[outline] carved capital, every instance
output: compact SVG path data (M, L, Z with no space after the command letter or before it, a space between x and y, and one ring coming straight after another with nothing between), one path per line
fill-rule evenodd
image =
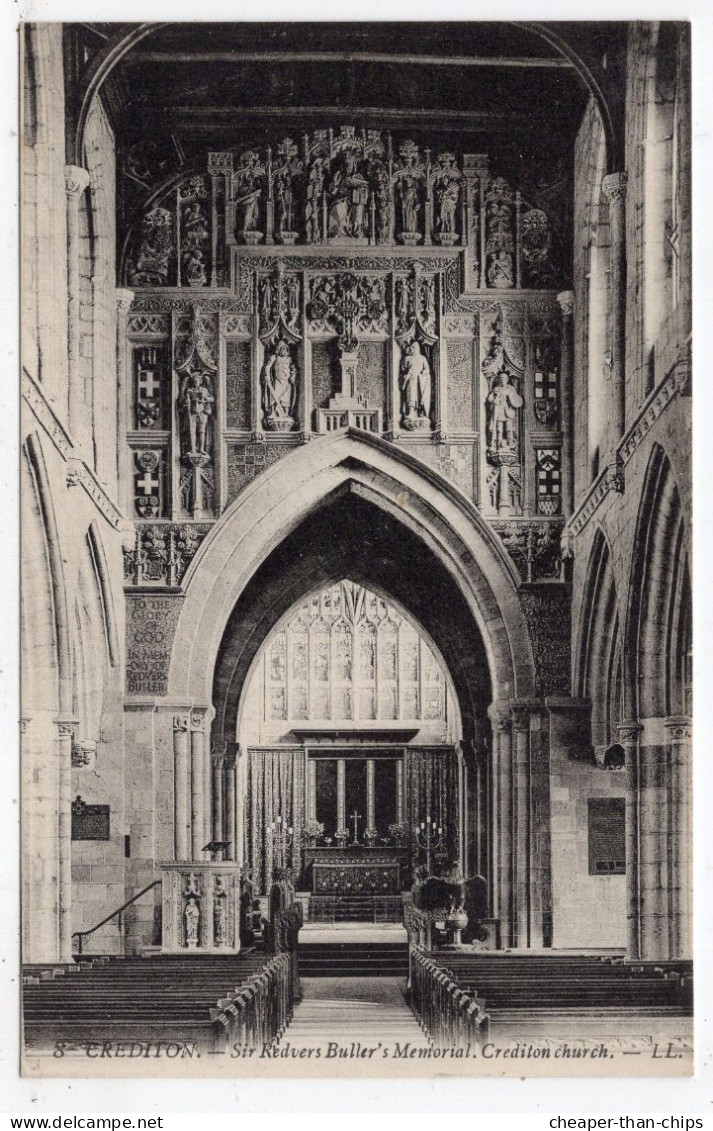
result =
M196 709L191 712L190 721L190 726L192 731L199 732L205 731L206 723L206 709Z
M62 739L73 738L76 726L78 725L78 719L64 719L60 718L54 720L57 727L58 738Z
M131 308L135 296L132 290L125 288L117 288L115 294L117 305L117 309L120 314L125 315Z
M69 198L75 197L78 198L89 185L89 174L86 169L73 165L66 165L64 170L65 180L65 189L66 193Z
M643 728L641 724L633 719L622 723L616 728L618 740L622 745L631 747L636 743L637 739Z
M574 292L570 290L561 292L556 297L562 312L562 316L564 320L570 319L573 315L575 298Z
M190 725L190 716L187 712L180 714L173 715L173 728L174 732L188 732Z
M603 179L602 184L602 191L606 199L610 204L616 202L624 202L626 198L626 192L628 177L627 172L619 172L606 175Z
M674 743L681 743L690 741L692 734L691 718L687 716L669 716L664 723L669 742Z

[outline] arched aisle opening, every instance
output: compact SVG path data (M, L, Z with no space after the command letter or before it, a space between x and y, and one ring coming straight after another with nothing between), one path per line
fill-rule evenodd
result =
M462 860L466 838L460 713L449 673L435 646L404 609L386 596L346 578L321 587L283 616L260 649L247 679L238 716L237 741L243 771L237 780L238 821L225 804L228 828L243 827L243 860L258 891L267 891L274 864L290 865L311 919L402 920L401 892L411 886L414 867L440 871Z

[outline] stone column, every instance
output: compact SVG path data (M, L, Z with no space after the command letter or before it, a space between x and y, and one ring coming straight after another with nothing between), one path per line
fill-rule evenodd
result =
M67 345L68 367L68 409L70 430L75 440L81 444L88 438L84 435L85 425L85 400L79 363L80 322L79 241L79 199L89 183L89 174L84 168L67 164L65 171L67 253Z
M374 829L375 825L375 764L373 759L367 759L367 776L366 780L367 802L366 829Z
M225 858L232 861L236 860L236 754L234 751L226 753L224 769L225 793L225 820L224 839L229 842Z
M638 805L641 786L641 780L639 758L639 736L642 728L638 721L627 721L617 728L618 740L624 749L627 780L626 819L626 876L627 898L627 957L634 959L641 958L641 920L640 867L639 863L640 851L640 835Z
M316 764L314 759L307 759L306 768L307 792L307 821L316 821Z
M402 825L404 822L404 764L403 759L398 759L396 766L396 788L397 796L396 798L397 824Z
M530 862L531 847L530 806L531 779L530 762L530 705L525 702L514 702L512 708L513 730L512 755L512 822L513 904L512 945L526 949L531 943L530 933L531 911Z
M610 237L610 283L612 403L613 448L625 431L625 351L626 317L626 235L625 227L627 175L624 171L605 176L602 183L602 191L609 205Z
M512 723L508 705L495 703L487 710L493 725L492 817L493 829L491 900L491 914L500 920L502 944L506 946L512 945L512 872L513 850L512 829L513 825L512 762Z
M337 762L337 824L338 830L346 829L345 794L345 760L340 758Z
M222 744L212 751L212 838L216 840L226 840L224 833L224 772L226 751L226 744Z
M190 715L186 712L174 716L173 723L174 767L174 849L176 862L190 860L190 810L189 806L190 742L189 735Z
M203 708L191 711L191 859L196 862L203 859L205 824L205 792L206 730L207 725L206 712Z
M116 445L117 473L117 480L119 488L119 497L123 502L125 513L131 514L133 510L132 497L132 485L129 448L127 442L127 434L133 423L129 416L132 397L130 353L127 342L128 316L134 297L134 292L127 289L116 289L117 311L117 441Z
M560 292L557 298L562 314L561 358L560 367L561 425L564 439L563 452L564 459L563 494L563 510L565 515L571 515L574 508L574 423L573 402L574 398L573 329L574 291Z
M667 853L670 867L669 888L669 957L690 959L692 955L691 905L692 891L692 858L693 846L691 832L692 783L691 778L691 720L683 715L666 718L664 725L667 735L668 743L670 816L669 827L670 842Z
M72 848L71 841L71 759L72 743L76 720L59 718L56 720L57 730L58 806L57 838L58 842L58 916L59 962L72 962L72 896L71 863Z

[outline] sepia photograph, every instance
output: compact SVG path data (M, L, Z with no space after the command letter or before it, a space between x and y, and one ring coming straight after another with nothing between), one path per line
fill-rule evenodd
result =
M335 22L24 22L20 28L21 419L21 1072L27 1077L685 1077L693 1074L691 242L691 24L669 20Z

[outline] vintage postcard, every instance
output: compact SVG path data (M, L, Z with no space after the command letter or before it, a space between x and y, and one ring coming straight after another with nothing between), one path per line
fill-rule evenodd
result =
M693 1070L691 703L691 153L690 26L685 22L27 23L21 29L22 435L22 1070L28 1076L688 1076Z

